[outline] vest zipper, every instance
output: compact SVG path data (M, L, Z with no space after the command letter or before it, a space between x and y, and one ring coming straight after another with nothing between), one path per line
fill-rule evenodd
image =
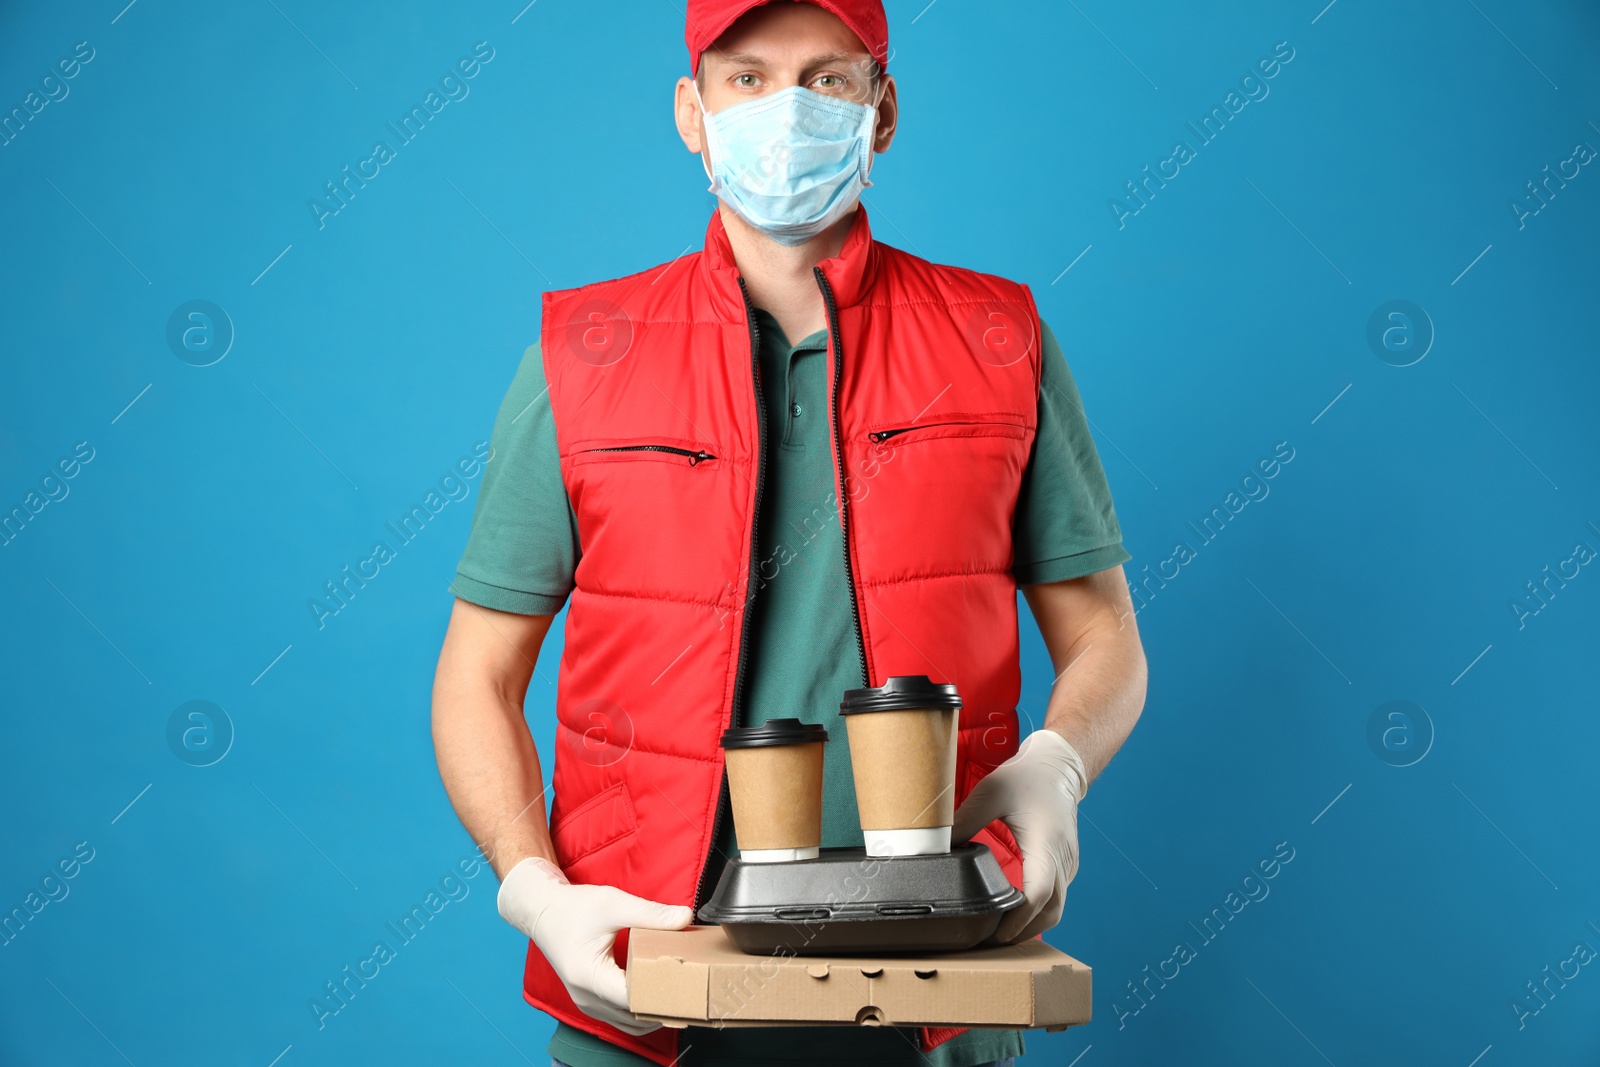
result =
M750 590L754 585L757 575L759 516L764 486L765 413L759 366L760 328L742 275L738 280L746 312L751 346L751 364L756 412L757 432L755 501L752 511L751 542L745 605L743 609L730 726L743 726L746 670L748 659L750 616ZM730 805L726 776L724 772L714 814L710 838L712 850L717 848L724 812ZM708 852L701 866L693 898L693 907L698 913L705 887L705 878L712 857Z
M867 434L868 439L876 443L881 443L886 440L907 432L934 427L960 425L1001 427L1020 429L1015 423L987 420L982 421L958 419L873 431Z
M717 458L713 455L704 451L698 451L671 446L654 444L635 445L588 449L583 451L590 452L651 451L658 451L676 454L688 457L691 466L695 465L704 460Z
M868 671L859 603L851 563L844 464L844 441L840 427L839 394L844 358L835 297L822 269L818 265L813 271L826 305L833 349L834 361L831 403L840 498L839 509L844 568L847 582L863 686L872 685Z

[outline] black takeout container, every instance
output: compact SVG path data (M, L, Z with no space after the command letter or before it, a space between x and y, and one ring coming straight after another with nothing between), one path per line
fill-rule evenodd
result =
M744 952L762 955L830 955L958 952L975 947L995 931L1004 912L1022 902L1024 895L1009 882L987 845L971 842L939 855L868 857L863 848L823 848L816 859L769 863L743 863L737 856L729 860L710 899L698 911L700 920L721 924L730 940Z

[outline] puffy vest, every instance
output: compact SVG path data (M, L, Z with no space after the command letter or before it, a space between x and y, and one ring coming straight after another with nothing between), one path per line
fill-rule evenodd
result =
M749 597L762 578L754 539L763 484L764 422L756 321L719 215L713 212L703 250L628 277L543 295L542 350L564 479L580 541L557 684L552 839L561 867L572 882L606 884L661 902L699 906L715 886L704 884L708 853L728 812L720 733L745 719ZM1020 675L1011 522L1036 429L1040 365L1039 318L1029 289L998 277L935 264L873 240L864 208L858 209L840 253L813 271L828 317L829 420L844 557L863 685L880 685L891 675L922 674L957 686L962 702L955 801L1017 748ZM580 1012L537 946L530 941L524 976L525 1000L556 1018L665 1065L678 1055L678 1032L667 1028L636 1038ZM1014 884L1021 885L1021 860L1009 831L998 821L980 834ZM921 1028L921 1046L928 1050L961 1030ZM625 961L627 931L618 938L616 960Z

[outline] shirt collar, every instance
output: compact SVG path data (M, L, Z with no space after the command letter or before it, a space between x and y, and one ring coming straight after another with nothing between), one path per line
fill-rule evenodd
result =
M767 310L758 306L755 309L761 327L763 339L772 336L782 337L784 345L789 349L791 355L800 351L825 350L827 346L828 336L826 328L821 329L790 345L775 317Z

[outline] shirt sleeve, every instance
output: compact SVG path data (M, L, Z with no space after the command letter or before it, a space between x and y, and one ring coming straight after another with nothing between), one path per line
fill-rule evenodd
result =
M576 523L561 475L556 434L539 344L528 347L498 411L491 437L492 449L476 501L470 534L450 590L461 599L492 609L527 615L552 615L560 611L573 587L573 576L580 551Z
M1014 576L1019 585L1060 581L1091 574L1125 562L1132 556L1124 549L1110 491L1091 433L1090 425L1065 357L1050 327L1041 321L1041 377L1036 438L1021 486L1013 524Z

